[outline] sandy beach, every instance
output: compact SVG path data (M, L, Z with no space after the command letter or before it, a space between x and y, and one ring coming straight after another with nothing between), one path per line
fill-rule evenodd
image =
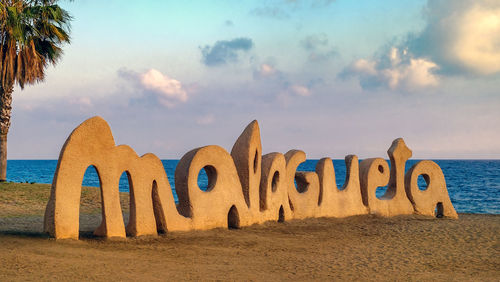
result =
M271 222L235 230L218 229L207 231L169 233L155 237L130 238L118 240L105 240L92 237L90 232L99 222L97 189L91 188L84 189L82 200L81 241L49 239L42 231L43 207L41 201L48 192L49 185L6 184L1 187L4 191L0 201L0 280L7 280L135 280L348 280L455 280L500 281L500 215L486 215L460 214L459 220L439 219L417 216L402 216L391 218L384 218L373 216L360 216L341 219L327 218L288 221L284 223ZM22 202L22 207L12 201L13 192Z

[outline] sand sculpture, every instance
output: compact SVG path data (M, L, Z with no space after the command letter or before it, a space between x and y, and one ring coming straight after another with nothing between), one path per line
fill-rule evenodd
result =
M443 174L439 166L431 161L420 161L405 173L405 162L413 155L402 139L396 139L388 151L391 168L383 158L366 159L359 163L358 158L352 154L346 157L346 181L342 188L337 188L332 160L328 158L321 159L317 164L315 173L297 171L298 165L306 160L305 152L293 149L285 154L277 153L262 154L260 132L257 120L250 123L235 143L230 153L218 146L212 145L195 149L185 154L178 164L175 173L175 186L179 201L177 206L161 160L151 153L140 157L127 145L116 146L109 125L101 117L94 117L84 122L71 133L61 151L45 215L44 229L54 238L79 238L79 210L82 180L88 166L95 166L99 176L102 199L102 224L93 232L98 236L115 237L155 235L161 232L199 230L221 227L237 228L267 221L280 221L313 217L344 217L371 213L383 216L410 214L437 215L457 219L457 215L450 201ZM124 226L119 197L119 178L123 172L127 172L130 188L130 213L128 225ZM206 169L210 187L204 192L198 186L197 179L200 169ZM376 187L388 185L387 193L378 199L375 194ZM421 174L429 186L425 190L420 190L416 181Z

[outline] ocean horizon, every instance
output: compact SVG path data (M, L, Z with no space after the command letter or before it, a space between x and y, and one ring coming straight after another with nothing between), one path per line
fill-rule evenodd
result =
M482 159L476 160L468 159L464 160L452 159L434 160L443 170L450 198L457 212L462 213L491 214L500 214L500 160L486 160ZM7 171L7 181L14 182L40 183L51 184L57 164L57 160L8 160ZM175 189L174 172L179 160L173 159L162 160L175 200L177 201L177 195ZM337 185L340 189L343 185L345 180L345 163L342 158L333 160ZM89 167L85 173L82 186L99 187L99 180L94 167ZM301 171L314 171L318 160L308 159L297 168ZM120 178L119 188L121 192L129 192L128 180L125 171ZM208 182L205 171L201 170L198 177L198 185L205 190ZM387 187L379 187L376 192L378 198L383 195ZM406 162L406 171L419 160L413 159ZM419 177L419 187L425 190L425 183L423 177Z

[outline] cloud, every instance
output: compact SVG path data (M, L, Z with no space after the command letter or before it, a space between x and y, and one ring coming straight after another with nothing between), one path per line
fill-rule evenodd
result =
M500 73L500 2L489 0L457 0L453 1L429 0L424 11L426 23L424 28L421 32L407 34L406 38L393 45L383 56L375 56L371 59L358 59L345 68L338 76L342 78L358 77L363 89L371 89L385 87L389 89L410 91L438 85L440 76L456 75L489 76ZM309 48L315 44L307 42L303 45ZM323 44L325 40L316 40L317 45Z
M264 63L260 65L258 69L254 71L253 75L254 79L262 79L275 78L279 76L281 76L281 72L279 72L276 68L271 65L267 63Z
M433 62L423 58L417 58L411 55L406 49L401 50L393 46L389 52L379 57L372 59L359 59L355 61L343 70L338 76L344 79L352 77L357 77L363 89L387 88L393 90L397 90L412 91L438 85L439 81L438 77L434 72L439 67Z
M326 34L321 33L319 34L309 35L300 41L300 46L309 53L308 58L311 61L325 61L332 58L338 56L338 52L335 47L330 46L328 38Z
M180 82L163 74L159 70L151 69L145 73L141 75L141 83L145 89L150 90L156 94L160 102L164 105L169 107L173 105L175 101L182 102L186 102L188 98L187 93L183 88Z
M212 46L207 45L204 47L200 47L202 55L202 62L207 66L213 66L222 65L233 62L237 62L239 58L239 52L247 52L252 49L254 45L251 38L237 38L230 40L224 40L218 41Z
M318 7L324 7L329 5L336 1L337 0L287 0L284 2L291 4L297 4L306 3L310 4L310 6L315 8Z
M327 46L328 44L328 39L326 35L327 34L322 33L320 34L310 35L303 39L300 43L303 48L307 50L314 50L322 46Z
M266 92L273 93L282 98L290 99L294 96L298 96L307 97L312 95L312 89L321 83L321 79L314 79L305 84L303 83L303 78L296 78L292 75L279 70L269 63L263 63L254 71L253 76L257 83L266 89Z
M215 116L213 114L209 114L207 115L201 116L196 119L196 123L199 125L207 125L211 124L215 122Z
M289 87L290 92L294 94L299 96L306 97L311 96L312 93L310 89L302 85L293 85Z
M309 7L314 8L322 8L328 6L334 2L336 1L334 0L285 0L285 3L289 4L300 5L305 4L303 3L309 4Z
M266 6L264 7L259 7L254 9L249 13L252 15L260 17L267 18L277 19L281 20L290 18L290 14L280 7L274 6Z
M144 94L139 100L152 98L156 102L165 107L171 108L180 103L185 103L188 99L188 94L181 82L166 75L155 69L149 69L147 72L139 73L125 69L120 69L118 72L118 76L132 84L133 87Z
M267 76L274 75L276 73L276 69L270 65L268 64L262 64L260 68L260 69L259 73L263 76Z
M88 107L92 107L93 105L92 100L88 97L77 97L75 98L71 98L69 101L70 104L79 105L79 106Z
M422 32L408 35L406 44L411 52L418 56L427 57L439 65L443 74L455 74L492 75L500 72L500 2L495 0L457 0L453 1L429 0L424 11L426 19L426 26Z
M257 7L250 11L250 14L256 16L264 18L269 18L273 19L282 20L290 19L293 12L307 8L323 8L332 4L336 0L284 0L280 1L273 1L272 3L265 6Z

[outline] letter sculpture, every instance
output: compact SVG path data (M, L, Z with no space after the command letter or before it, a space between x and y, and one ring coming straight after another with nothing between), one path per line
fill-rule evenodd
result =
M79 215L81 188L85 171L90 166L95 166L99 177L102 202L102 223L93 233L98 236L117 237L151 235L169 231L201 230L220 227L240 227L272 220L279 221L312 217L343 217L366 214L388 216L411 214L435 215L448 217L458 218L449 198L443 173L438 165L431 161L420 161L405 173L405 162L413 155L402 139L395 140L388 151L391 167L381 158L366 159L359 163L358 158L352 154L346 157L346 181L341 190L337 188L332 160L328 158L321 159L317 164L315 173L297 171L298 165L306 160L305 152L293 149L285 154L277 153L262 154L260 132L257 120L250 123L237 140L230 153L218 146L213 145L195 149L185 154L179 162L175 171L175 186L179 201L176 205L167 176L161 161L154 154L146 154L140 157L127 145L116 146L109 125L101 117L94 117L84 122L71 133L61 151L45 215L44 228L53 238L79 238ZM124 226L119 195L119 178L123 172L127 172L130 188L130 213L128 225ZM202 191L198 186L197 180L200 169L205 169L209 182L208 190ZM421 174L429 186L425 190L420 190L416 181ZM377 198L375 194L377 187L389 185L384 197Z

